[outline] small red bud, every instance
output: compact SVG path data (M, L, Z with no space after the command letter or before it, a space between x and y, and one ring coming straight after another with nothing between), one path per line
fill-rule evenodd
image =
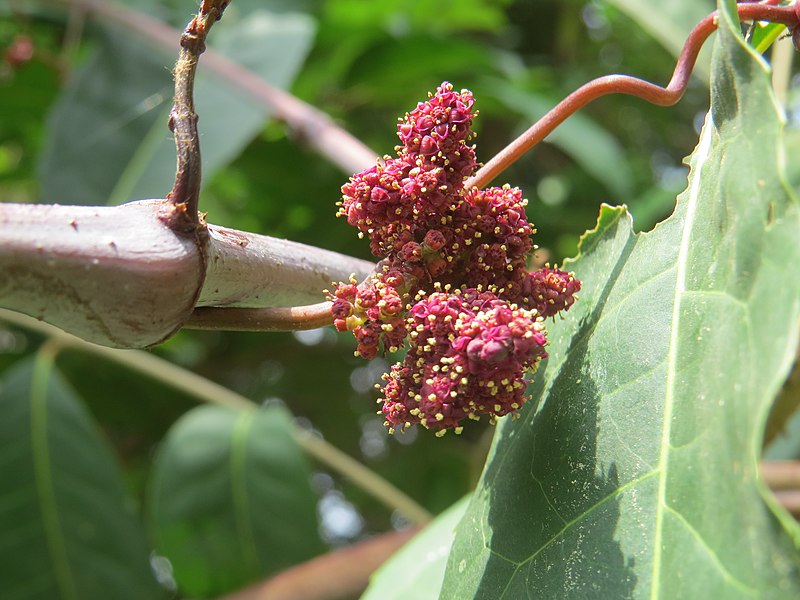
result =
M447 269L448 264L446 260L440 257L433 257L427 264L427 268L429 273L431 277L435 278L443 274Z
M4 50L4 60L13 68L17 68L31 60L34 54L34 45L30 36L22 34L16 36L10 45Z
M413 241L407 243L402 247L401 252L402 259L408 262L419 262L422 256L421 252L421 248L419 244Z
M438 251L446 244L446 240L444 235L441 231L437 230L429 230L426 234L423 242L430 250L434 251Z
M357 307L361 309L365 309L369 308L373 306L377 303L377 296L373 288L367 288L359 291L356 295L356 303Z
M337 298L333 301L331 310L332 316L336 319L345 319L350 316L353 312L353 305L345 299Z

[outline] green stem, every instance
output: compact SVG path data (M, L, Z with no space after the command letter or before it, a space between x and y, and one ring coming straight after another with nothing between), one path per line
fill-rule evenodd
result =
M256 410L259 406L245 397L209 380L144 351L113 349L89 343L30 317L0 308L0 320L46 335L61 347L89 353L119 364L205 402L226 406L240 410ZM321 464L345 477L389 508L400 512L416 525L424 525L432 519L432 515L414 500L392 484L331 444L296 425L293 431L295 440L307 453Z

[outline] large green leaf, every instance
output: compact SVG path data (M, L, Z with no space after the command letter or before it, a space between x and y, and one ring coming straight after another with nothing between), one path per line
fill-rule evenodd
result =
M469 499L468 495L436 517L437 518L399 550L372 575L370 585L359 600L406 600L410 598L417 600L436 600L439 596L449 552L451 548L456 526L464 514Z
M236 411L222 407L206 406L191 411L173 427L157 460L151 494L151 519L159 551L171 561L179 588L188 595L209 596L221 594L313 556L324 549L317 531L316 498L310 487L310 468L291 434L292 419L285 409L274 407L253 411Z
M7 372L0 386L0 445L0 580L4 600L38 599L91 600L160 598L161 594L149 567L149 549L141 527L132 513L130 499L126 496L121 478L108 446L102 439L78 398L45 356L35 365L30 361L22 362Z
M731 17L724 16L716 44L713 67L712 110L693 155L688 189L679 197L674 214L650 233L635 235L625 209L603 207L596 229L583 238L580 257L569 265L585 283L580 298L565 320L551 324L550 357L531 384L533 398L518 420L502 422L476 493L457 531L443 587L443 598L681 598L800 597L799 558L792 537L800 541L797 525L773 503L757 472L765 417L794 357L800 313L800 210L782 180L782 127L763 63L742 43Z
M79 204L119 203L134 199L162 197L171 189L175 174L175 147L166 123L172 99L171 67L177 55L178 45L172 55L154 49L150 43L115 29L100 32L96 53L73 77L50 115L49 137L39 166L44 201ZM272 14L262 9L246 13L232 11L214 28L209 38L210 46L256 73L274 86L286 88L294 78L310 47L314 32L313 21L301 14ZM255 103L232 85L205 71L201 59L195 90L205 182L219 169L233 159L260 130L269 113L266 107Z

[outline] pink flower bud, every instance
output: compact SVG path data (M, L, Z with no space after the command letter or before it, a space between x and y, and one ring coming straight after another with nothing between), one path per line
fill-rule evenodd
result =
M440 257L434 257L427 262L427 269L431 277L436 278L443 274L447 270L448 264L446 260Z
M421 251L420 245L415 242L408 242L401 248L401 255L404 260L410 262L419 262L422 256Z
M365 289L359 290L356 296L356 305L361 309L366 309L376 305L378 298L376 292L371 286Z
M432 229L426 233L423 243L430 251L439 251L446 243L446 239L444 235L441 231Z
M523 281L522 292L526 299L526 303L535 308L544 318L554 316L559 312L568 310L574 303L576 293L581 289L581 283L572 273L568 273L561 270L546 267L537 271L529 273Z
M348 301L341 298L337 298L333 301L331 310L332 316L336 319L345 319L350 316L353 312L353 305Z
M424 136L420 144L420 153L427 156L435 154L438 152L438 147L435 140L430 136Z

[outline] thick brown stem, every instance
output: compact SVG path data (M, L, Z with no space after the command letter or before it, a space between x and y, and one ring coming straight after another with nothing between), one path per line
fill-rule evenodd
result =
M467 187L484 187L529 150L544 139L560 124L570 116L594 100L609 94L622 94L635 96L660 106L671 106L678 102L684 94L699 52L704 42L717 27L717 12L704 19L692 30L681 52L671 79L667 86L663 87L632 76L622 75L612 75L598 78L585 84L558 104L520 136L490 160L465 183ZM745 3L738 6L739 17L744 20L759 20L782 23L794 31L800 21L798 5L784 6Z
M205 254L201 255L193 239L170 229L159 219L165 200L147 200L112 207L0 204L0 306L29 314L93 342L114 347L138 348L157 344L182 326L197 305L256 308L293 305L321 301L323 288L354 273L358 278L367 277L374 267L372 263L295 242L209 225ZM230 308L214 312L224 321L236 318L238 309Z
M317 303L324 299L323 290L334 282L355 275L359 280L367 277L374 268L374 263L296 242L231 229L208 224L209 239L206 270L206 282L195 307L268 308Z

